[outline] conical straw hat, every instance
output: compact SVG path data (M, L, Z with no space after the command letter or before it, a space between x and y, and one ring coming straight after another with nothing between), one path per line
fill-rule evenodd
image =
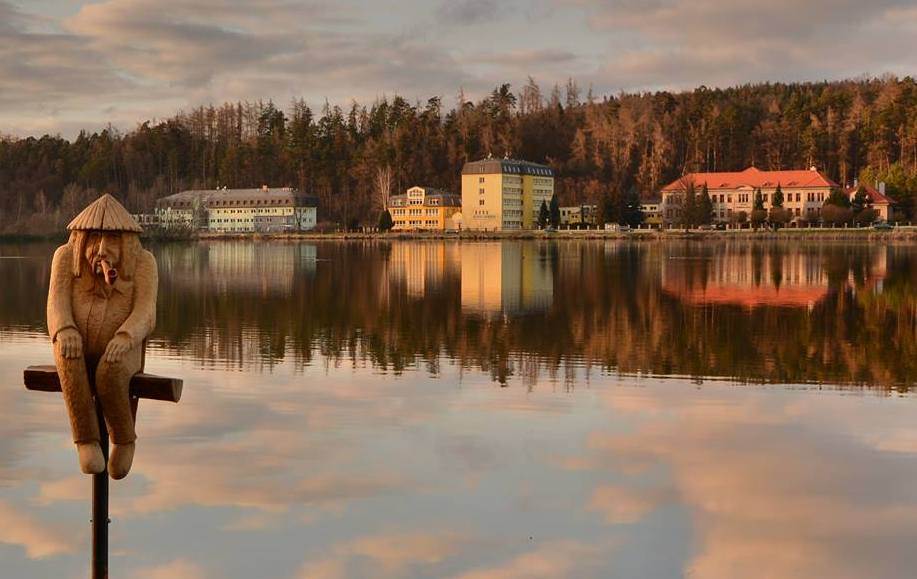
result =
M88 230L141 232L142 228L121 204L115 198L108 194L104 194L78 214L68 225L67 230Z

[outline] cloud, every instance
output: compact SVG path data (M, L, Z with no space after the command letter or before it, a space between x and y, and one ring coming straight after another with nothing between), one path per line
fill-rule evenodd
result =
M915 477L914 463L898 453L911 451L910 408L884 401L881 405L805 393L790 395L715 388L705 391L658 388L635 391L626 389L608 391L608 405L634 422L634 427L623 433L594 432L589 438L586 460L594 468L635 477L622 483L597 485L585 509L601 514L609 524L634 523L661 506L677 505L689 512L696 550L684 567L686 575L702 577L894 577L917 563L917 557L906 540L917 532L917 493L899 482ZM628 462L641 466L640 475L620 470Z
M352 99L369 101L386 94L426 95L452 93L458 86L475 84L452 59L448 51L423 36L385 30L347 3L273 0L254 2L212 0L190 3L173 0L113 0L83 5L75 14L40 32L38 21L0 0L0 15L7 17L0 29L0 120L6 132L25 133L84 126L91 117L97 127L110 121L126 129L143 120L170 115L182 108L229 100L275 99L282 104L296 96L345 104Z
M605 518L606 522L613 524L626 524L638 522L650 512L674 498L668 492L651 489L646 490L626 487L619 485L603 485L594 490L589 505L589 510L601 512Z
M298 11L287 2L268 2L250 3L210 0L189 4L184 2L145 0L109 0L101 3L86 5L64 24L68 29L88 40L90 44L101 53L107 54L122 71L144 81L163 81L187 88L198 87L227 72L265 63L284 55L301 53L306 40L304 33L328 22L321 16L332 7L313 3L300 3ZM308 26L295 26L299 22L308 22ZM311 17L307 20L302 19L308 11Z
M577 61L577 55L569 50L547 48L545 49L523 49L497 53L486 53L469 56L466 61L480 63L507 66L532 67L550 65L564 65Z
M88 99L87 85L111 91L123 90L128 84L114 73L103 56L87 47L79 37L71 34L56 32L31 32L37 20L25 15L5 2L0 1L0 112L37 100L44 103L42 110L46 112L55 110L55 102L70 100L75 96Z
M56 526L45 524L26 514L21 512L5 502L0 501L0 543L23 546L29 559L37 559L70 553L74 552L80 535Z
M138 569L130 575L131 579L206 579L208 576L202 566L196 563L182 559L177 560L164 564Z
M496 0L444 0L437 9L437 16L445 23L466 26L475 24L492 22L504 14L509 8L510 3Z
M810 2L739 0L727 2L718 0L618 0L559 0L564 4L584 9L594 30L623 37L594 76L604 87L611 83L623 87L691 87L699 85L718 86L765 80L814 80L852 76L863 73L909 72L915 64L912 54L891 47L914 45L917 40L914 31L888 22L888 15L901 12L911 3L907 0L883 0L867 3L850 0L815 0Z
M489 568L477 569L461 575L457 579L546 579L558 577L574 577L591 576L606 563L608 549L585 543L573 541L556 541L543 544L532 550L517 556L505 562Z
M452 531L428 530L420 532L387 532L355 539L334 547L332 555L321 560L308 562L303 565L298 575L304 579L331 579L355 576L395 577L406 575L409 570L415 574L427 569L427 573L437 565L456 554L468 544L469 538Z
M572 77L599 92L653 88L688 88L770 80L815 80L881 73L914 74L915 54L899 47L917 45L917 14L909 0L880 0L870 3L847 0L814 0L810 2L738 0L537 0L533 1L459 0L430 4L415 0L399 3L397 18L388 3L318 0L205 0L191 3L178 0L108 0L82 4L66 17L48 11L44 3L15 5L0 0L0 125L6 133L21 134L62 131L69 136L84 128L95 130L109 123L126 130L145 120L170 116L180 109L222 101L272 99L282 104L299 95L316 105L326 100L339 105L398 93L412 100L454 94L461 86L470 98L478 98L502 82L523 83L529 75L548 85Z

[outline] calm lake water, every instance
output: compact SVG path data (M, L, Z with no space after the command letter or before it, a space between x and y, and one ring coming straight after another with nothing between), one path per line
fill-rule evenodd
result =
M147 371L185 378L182 403L141 402L138 420L138 452L131 476L112 485L112 574L129 578L534 577L867 578L910 577L917 565L917 399L908 391L917 381L917 245L873 243L625 242L502 242L202 243L153 246L161 270L158 326L147 355ZM0 577L85 577L88 566L90 481L79 472L60 395L25 392L20 380L23 367L52 360L44 322L51 244L0 244L0 511Z

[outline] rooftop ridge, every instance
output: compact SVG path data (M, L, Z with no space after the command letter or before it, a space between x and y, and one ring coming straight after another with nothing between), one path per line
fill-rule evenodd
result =
M717 172L696 172L688 173L661 188L662 192L683 189L683 183L687 180L691 180L698 186L706 184L708 188L717 189L734 189L742 187L758 188L765 187L769 188L778 186L798 188L811 187L837 187L836 183L819 171L812 169L768 170L763 170L750 166L741 171Z

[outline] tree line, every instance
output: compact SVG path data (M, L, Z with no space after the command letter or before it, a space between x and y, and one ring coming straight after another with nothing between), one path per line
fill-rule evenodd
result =
M620 93L599 98L570 81L545 92L532 78L518 90L505 83L475 102L460 92L450 108L438 97L415 103L399 96L344 107L325 103L317 111L300 98L283 108L271 101L225 103L194 108L163 120L143 122L126 133L110 127L97 132L82 132L71 141L55 135L0 139L0 232L40 232L58 230L76 211L103 192L113 193L133 211L150 211L159 197L190 188L291 186L320 198L319 221L330 227L376 226L387 195L418 184L459 192L461 165L492 153L548 164L556 171L556 195L561 205L598 204L604 216L626 223L636 201L657 196L661 187L691 171L737 171L751 165L770 170L815 166L840 183L885 181L903 219L914 219L917 184L917 80L888 76L831 82L754 84L722 89L699 88L683 92Z

